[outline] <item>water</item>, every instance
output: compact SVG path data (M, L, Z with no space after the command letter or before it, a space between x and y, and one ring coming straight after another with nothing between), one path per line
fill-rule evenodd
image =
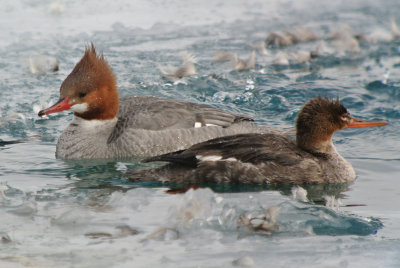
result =
M20 0L0 3L0 140L7 141L28 138L23 143L0 146L0 267L234 267L398 267L400 263L400 217L398 212L400 161L399 156L400 42L390 39L390 17L399 20L400 5L396 0L388 1L229 1L133 1L120 0L109 3L86 1L55 2L42 0L32 1ZM104 53L118 77L120 95L149 95L182 99L210 104L228 111L243 113L253 117L261 124L291 126L300 107L308 99L317 95L339 97L353 115L367 119L388 121L389 125L381 128L345 130L335 135L334 140L339 152L352 163L358 175L356 182L348 186L339 185L307 187L307 199L300 188L225 187L215 186L176 195L166 194L167 188L155 184L150 188L130 183L123 175L127 169L140 168L144 165L133 160L113 161L63 161L54 158L56 140L73 115L65 112L43 119L37 117L37 111L57 101L59 85L83 54L84 47L92 41ZM258 55L255 70L236 72L227 64L211 62L217 50L234 52L244 59L251 54L247 43L263 40L270 31L281 31L294 25L306 25L322 37L344 24L350 25L355 33L364 33L375 38L377 42L361 43L360 52L348 52L332 47L332 53L311 62L280 66L271 65L279 51L292 52L316 49L318 42L303 43L283 49L269 49L269 55ZM197 74L176 84L163 81L156 65L180 65L182 51L188 51L197 57ZM31 74L28 59L39 55L56 57L60 71Z

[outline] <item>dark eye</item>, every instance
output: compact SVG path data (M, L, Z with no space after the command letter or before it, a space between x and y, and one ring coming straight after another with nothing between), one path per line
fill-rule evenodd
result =
M84 98L87 94L87 92L80 92L78 96L81 98Z
M349 123L351 121L350 114L347 113L341 116L341 120L346 123Z

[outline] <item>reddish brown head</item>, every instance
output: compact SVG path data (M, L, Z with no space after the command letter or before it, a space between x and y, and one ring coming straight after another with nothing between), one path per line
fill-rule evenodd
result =
M60 98L58 102L52 106L39 112L39 116L70 109L74 111L74 115L89 120L95 119L102 120L111 119L115 117L118 111L119 100L116 85L116 79L110 66L104 58L102 54L97 55L92 43L91 46L86 48L84 56L76 65L72 71L62 83L60 89Z
M384 121L377 121L373 122L363 121L352 117L344 106L338 100L330 100L326 98L317 97L308 101L299 112L296 123L296 142L299 147L305 150L321 153L325 153L325 149L331 145L331 140L334 133L339 130L349 128L383 126L388 123Z

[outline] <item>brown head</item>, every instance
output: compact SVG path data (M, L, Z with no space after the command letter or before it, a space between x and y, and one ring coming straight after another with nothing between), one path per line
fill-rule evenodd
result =
M296 142L299 147L307 151L315 153L327 153L331 148L333 134L340 129L353 128L383 126L388 123L384 121L364 121L357 119L350 115L346 108L340 103L338 99L334 100L330 100L326 98L318 97L308 101L303 107L297 116L296 125Z
M47 114L54 113L70 109L74 111L74 115L89 120L95 119L100 120L105 120L114 118L118 111L119 100L116 85L116 78L110 66L104 58L102 54L97 55L92 43L91 46L86 48L84 56L76 65L72 71L62 83L60 89L60 98L58 102L52 106L39 112L39 117Z

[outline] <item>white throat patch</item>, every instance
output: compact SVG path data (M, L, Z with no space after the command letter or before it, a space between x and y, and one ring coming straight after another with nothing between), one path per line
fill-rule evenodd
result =
M75 112L78 113L82 113L87 112L88 108L88 104L86 103L82 103L80 104L76 104L72 105L70 109Z
M112 119L106 120L88 120L80 118L81 117L74 116L74 117L71 123L72 124L78 125L80 127L84 129L89 129L99 131L103 130L108 127L114 127L118 120L116 117Z

